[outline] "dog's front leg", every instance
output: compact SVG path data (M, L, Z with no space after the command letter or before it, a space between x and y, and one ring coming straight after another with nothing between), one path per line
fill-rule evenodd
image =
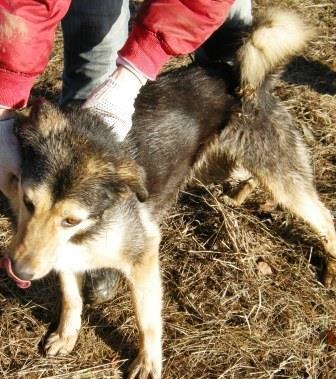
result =
M152 254L146 254L141 261L134 264L130 278L133 298L136 314L137 323L140 335L140 350L137 357L131 366L128 379L132 379L136 378L143 379L151 378L156 379L161 378L162 356L161 338L162 334L161 307L162 309L162 292L159 268L158 251L156 251Z
M83 304L81 293L82 285L82 275L69 272L60 272L60 278L62 293L62 305L60 321L57 330L48 337L45 347L45 351L47 355L64 355L70 353L73 349L77 339L81 324L81 315Z

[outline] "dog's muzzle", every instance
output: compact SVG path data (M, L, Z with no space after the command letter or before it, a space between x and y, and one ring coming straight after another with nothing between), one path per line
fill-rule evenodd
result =
M10 277L16 284L19 288L26 289L30 287L31 285L31 281L27 280L24 280L18 277L14 272L12 268L12 261L6 256L0 260L0 268L4 268L6 270L8 277Z

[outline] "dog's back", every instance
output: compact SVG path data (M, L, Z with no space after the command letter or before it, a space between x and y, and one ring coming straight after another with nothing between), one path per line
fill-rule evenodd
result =
M219 134L223 126L227 124L233 105L238 101L228 90L227 82L216 70L212 73L199 67L189 67L172 73L160 78L158 82L148 86L142 91L136 103L136 111L134 117L134 126L125 143L127 148L138 164L144 167L147 179L146 183L149 193L149 203L159 210L166 208L175 197L181 184L188 176L201 150L214 136Z
M281 155L277 140L296 140L298 135L285 109L271 93L274 81L273 73L279 71L279 67L300 51L305 45L310 35L309 31L298 17L287 12L271 10L256 20L252 26L241 30L235 37L233 56L235 61L233 66L223 63L218 52L212 65L182 69L163 76L156 82L145 87L137 100L133 128L126 141L127 149L140 165L145 168L149 193L149 204L153 204L155 209L159 211L163 210L175 196L180 185L189 175L192 168L197 168L198 175L209 167L219 166L227 170L234 163L249 161L249 170L266 162L273 158L272 166L279 162L275 150ZM281 133L285 127L283 138L277 138L273 133ZM213 38L218 44L221 33L217 32ZM211 38L208 43L210 47L215 48ZM279 129L276 121L282 121ZM208 54L214 56L208 47Z

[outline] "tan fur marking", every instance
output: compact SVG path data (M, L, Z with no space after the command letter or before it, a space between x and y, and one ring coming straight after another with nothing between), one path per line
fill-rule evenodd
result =
M42 185L37 187L33 187L26 183L24 188L23 189L24 194L31 200L35 207L35 213L37 214L45 212L51 209L52 205L52 195L49 188L46 186Z
M306 188L296 183L291 186L284 187L281 182L272 180L269 178L261 178L263 181L263 186L271 192L275 201L293 214L303 219L320 237L327 253L327 266L324 278L326 285L331 285L336 283L336 263L336 234L333 221L333 218L330 212L320 200L314 187Z
M237 204L235 205L241 205L247 198L256 187L257 186L257 182L255 179L251 178L242 184L237 193L233 196L232 200Z
M77 275L66 272L60 273L60 278L62 293L62 307L60 321L57 330L49 336L45 348L47 355L61 355L70 353L73 349L78 336L81 324L82 300L81 294L82 284L82 275Z
M117 164L116 168L117 174L122 181L130 187L132 191L136 193L140 201L146 200L148 196L148 193L145 187L144 180L144 174L141 168L134 163L133 161L129 160L125 160Z
M44 276L52 269L55 258L55 252L59 245L63 242L62 237L66 233L62 224L62 220L67 217L84 219L88 216L86 210L82 209L77 202L70 200L63 200L53 205L52 197L49 188L44 186L35 187L30 187L25 184L25 193L32 202L35 208L31 215L22 202L21 202L18 220L18 229L13 241L10 251L10 256L21 268L34 274L34 279Z
M131 366L129 378L143 377L144 373L151 375L155 379L159 379L161 376L162 354L161 350L162 326L161 318L162 298L161 282L159 270L158 247L157 249L147 252L143 258L141 263L136 264L133 269L130 278L132 286L132 296L135 308L137 323L140 334L140 350L138 356Z
M113 171L114 167L113 167L112 163L107 163L95 158L96 157L90 157L90 159L88 160L85 173L87 177L93 176L96 177L104 177L108 175L110 175L111 171Z
M60 109L53 106L49 103L45 101L37 101L33 106L30 113L29 121L34 127L39 129L44 137L48 137L50 133L60 132L66 128L67 122L65 118Z

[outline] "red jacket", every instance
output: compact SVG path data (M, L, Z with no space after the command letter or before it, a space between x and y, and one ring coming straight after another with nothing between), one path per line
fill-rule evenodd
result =
M124 59L151 79L155 79L163 64L171 57L192 52L204 42L224 21L234 0L146 0L138 15L129 38L119 54ZM27 102L31 88L37 75L43 71L47 65L53 42L56 28L58 23L66 13L70 4L70 0L0 0L0 105L18 108L25 106Z

